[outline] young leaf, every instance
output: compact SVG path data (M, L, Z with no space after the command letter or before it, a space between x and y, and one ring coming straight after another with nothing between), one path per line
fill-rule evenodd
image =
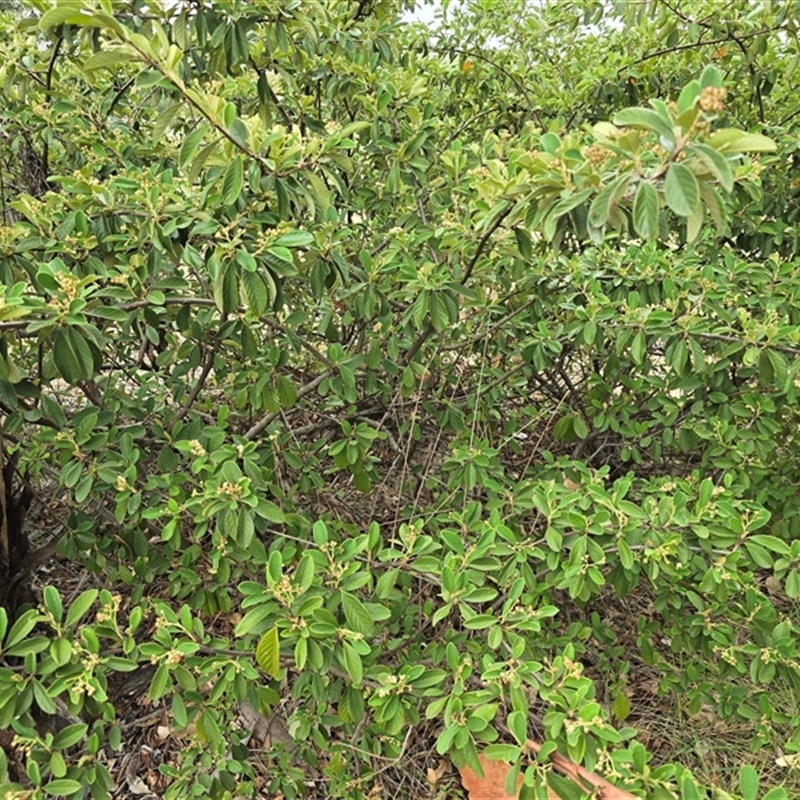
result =
M274 626L262 636L255 650L255 657L258 664L264 672L274 678L278 677L280 673L280 650L278 629Z
M720 129L711 134L706 141L709 146L721 152L730 153L759 152L770 152L777 150L777 144L771 139L758 133L749 133L736 129Z

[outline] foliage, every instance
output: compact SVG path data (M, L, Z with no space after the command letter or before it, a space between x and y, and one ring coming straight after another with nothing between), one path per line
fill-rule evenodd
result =
M4 433L31 476L58 486L72 508L61 554L85 563L105 584L69 598L55 586L14 620L0 610L0 728L12 728L25 773L13 776L0 750L1 788L41 796L108 797L107 753L121 748L123 732L109 690L118 675L153 665L147 700L168 703L182 758L161 766L169 797L249 797L261 789L302 797L310 764L330 797L367 797L385 763L401 763L413 735L429 735L437 753L479 769L478 753L513 761L509 785L524 775L523 797L536 797L544 779L563 794L547 763L555 751L645 797L727 796L678 763L662 763L638 740L626 682L637 658L658 671L662 691L681 697L688 715L709 707L726 720L757 725L753 747L775 746L776 730L798 729L797 711L774 704L776 686L798 692L798 625L789 612L800 595L797 425L798 311L796 191L788 169L797 141L791 77L799 57L792 4L694 4L692 20L662 1L611 11L601 2L445 6L438 33L401 23L389 3L105 3L37 2L2 17L2 182L0 406ZM293 746L271 745L262 770L239 714L244 703L267 716L284 705ZM619 643L600 610L605 602L645 595L650 608L632 617L633 640ZM751 800L759 777L746 768L726 788ZM59 713L72 721L49 733L36 720ZM539 733L545 744L531 761L526 741ZM776 744L792 756L800 747L797 734Z

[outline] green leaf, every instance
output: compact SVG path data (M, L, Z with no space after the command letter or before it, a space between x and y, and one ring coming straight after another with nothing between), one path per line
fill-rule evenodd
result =
M311 192L320 212L326 211L331 205L330 193L322 177L308 170L304 170L303 174L308 182Z
M633 177L631 173L626 173L610 183L598 192L589 209L588 220L590 225L596 228L602 228L606 223L612 208L624 194Z
M374 632L374 624L371 616L361 601L356 597L348 592L342 591L341 596L342 607L344 612L345 618L350 629L368 638L372 636Z
M708 212L715 226L716 232L721 233L725 228L725 213L721 202L719 196L713 187L704 181L700 181L700 191L701 201Z
M225 205L231 205L236 202L243 188L243 160L241 155L236 155L228 166L224 174L222 190L222 200Z
M759 780L757 771L749 764L741 765L740 772L740 787L742 795L746 798L757 798L759 793Z
M98 589L87 589L78 596L71 604L66 617L66 625L71 626L77 623L84 615L94 603L98 595Z
M64 379L70 384L74 384L92 377L94 370L94 362L88 343L81 333L75 329L62 327L56 329L53 335L53 358L55 365Z
M800 595L800 571L792 568L786 576L785 583L785 590L788 597L792 599L797 599Z
M315 564L313 556L307 551L300 560L295 571L294 580L294 584L298 589L301 595L310 588L313 582L315 571Z
M236 262L228 260L225 264L220 264L216 272L213 288L214 299L218 309L221 311L229 313L235 310L239 303L239 293L238 288ZM241 273L250 275L251 273Z
M639 235L646 239L654 237L658 232L659 206L657 190L647 181L643 180L638 185L634 199L633 208L633 218L634 228Z
M85 787L80 782L70 779L62 778L51 781L42 787L43 791L48 795L53 796L67 796L78 792Z
M693 242L697 237L701 229L704 216L704 206L700 202L695 209L687 218L687 229L686 238L687 242Z
M13 410L18 407L18 400L14 384L4 378L0 378L0 403Z
M313 244L315 240L313 235L309 231L292 230L281 234L272 244L290 248L307 247Z
M297 390L293 382L286 375L278 375L276 382L276 388L280 405L283 408L289 408L293 406L297 399Z
M700 88L712 87L721 88L723 84L723 76L719 69L714 64L709 64L704 70L701 76L699 83Z
M699 81L693 80L686 85L680 94L677 105L677 112L679 116L683 114L693 107L700 94L702 88Z
M181 169L184 169L189 162L193 159L200 143L208 131L208 126L204 123L200 123L187 135L182 144L179 152L178 163Z
M429 297L429 311L431 323L435 331L444 331L450 326L450 317L444 300L439 292L433 290Z
M18 618L13 625L4 644L3 650L7 650L24 639L32 631L35 626L42 618L40 614L33 609L29 609Z
M342 643L343 659L346 672L355 686L359 686L363 678L363 666L361 658L352 645L345 641Z
M562 198L552 207L548 213L552 218L556 219L568 213L582 204L590 197L593 191L592 189L586 189L568 195Z
M699 143L687 148L687 153L694 155L698 158L717 180L722 188L727 192L733 191L734 177L733 172L727 159L720 152L709 146L704 144Z
M700 191L697 179L688 167L679 163L671 163L664 184L665 201L672 211L679 216L688 217L697 208L700 198Z
M771 152L777 149L776 143L771 139L760 134L750 133L736 129L719 129L710 135L707 140L708 145L718 151L728 153L761 152Z
M513 711L507 715L507 724L509 729L517 742L520 746L524 746L528 740L527 721L527 714L521 711Z
M520 747L510 744L490 744L482 749L483 756L491 761L499 761L512 762L519 758L521 752Z
M160 113L153 126L151 133L152 138L157 142L161 140L175 115L183 106L183 102L177 102L168 106Z
M261 273L257 272L242 271L239 277L243 296L246 304L251 311L259 316L265 313L270 303L269 291Z
M170 676L169 669L165 663L161 663L157 668L151 681L147 696L148 700L159 700L168 691L170 684Z
M244 122L237 116L232 122L228 129L228 133L231 139L238 144L240 148L245 149L249 148L249 132Z
M640 107L634 107L621 110L613 119L613 124L622 127L643 128L658 134L669 142L675 144L675 134L673 130L656 111Z
M623 721L630 715L631 709L630 702L624 691L618 690L615 697L612 708L612 713L617 720Z
M53 585L47 585L43 591L43 602L45 607L53 616L56 621L60 623L63 612L63 606L59 592Z
M765 794L761 800L789 800L789 795L784 787L774 787Z
M82 68L87 72L89 72L113 66L131 61L135 56L133 52L127 48L120 47L116 47L97 52L85 61Z
M533 255L532 241L528 232L518 227L514 227L514 232L518 248L522 257L527 260L531 259Z
M264 672L274 678L280 677L280 651L279 636L277 628L273 626L270 630L263 634L255 650L255 657L258 664Z
M54 8L43 14L39 21L38 26L42 30L59 26L63 24L67 24L88 27L106 27L119 34L125 34L127 30L112 17L101 13L80 4L70 4Z
M88 731L88 725L83 723L75 723L64 728L55 735L53 742L53 748L62 749L69 748L83 739Z

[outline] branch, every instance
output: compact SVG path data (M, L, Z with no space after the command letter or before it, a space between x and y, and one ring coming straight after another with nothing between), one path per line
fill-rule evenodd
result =
M733 41L741 46L742 41L781 30L780 26L773 28L763 29L743 35L738 38L730 34L716 39L701 41L691 42L657 50L650 53L634 61L631 66L635 66L648 60L679 51L708 46L723 44ZM621 68L618 72L622 72Z
M280 416L280 412L275 412L267 415L249 429L244 435L245 440L253 440L275 420ZM315 390L322 382L333 374L333 371L329 370L320 375L316 378L298 389L297 396L298 400Z
M210 347L208 347L205 360L199 377L194 387L174 418L173 423L182 420L189 411L202 390L211 371L219 342L216 338L216 336Z
M460 283L464 286L469 279L479 259L483 253L491 237L497 229L509 215L515 206L511 203L497 215L479 242L475 254L468 264ZM432 323L429 321L405 355L401 362L403 366L407 366L413 359L415 355L432 334L434 330Z

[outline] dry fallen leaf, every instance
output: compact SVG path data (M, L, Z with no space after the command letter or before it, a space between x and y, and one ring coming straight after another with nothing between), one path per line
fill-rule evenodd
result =
M439 782L447 770L447 762L441 759L436 769L429 767L427 768L426 773L427 779L430 784L435 787Z
M467 791L470 800L517 800L517 796L508 795L505 790L505 779L511 767L506 763L501 761L491 761L482 754L478 754L484 776L480 777L470 767L466 765L460 769L462 784ZM522 781L521 775L518 780L518 791Z
M156 729L156 733L158 737L162 741L167 739L171 735L172 731L171 727L164 725L158 725Z

